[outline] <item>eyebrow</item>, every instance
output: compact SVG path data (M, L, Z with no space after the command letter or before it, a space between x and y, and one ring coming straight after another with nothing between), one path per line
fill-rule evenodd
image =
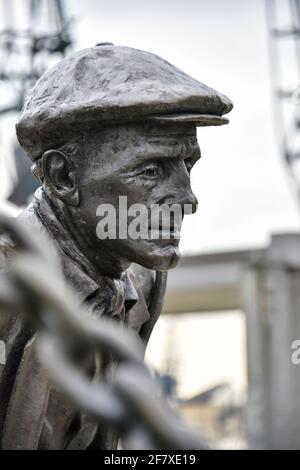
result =
M155 145L156 143L152 141L150 145L154 144L156 148L151 148L151 150L147 152L147 146L144 153L140 155L136 155L136 159L144 161L150 159L155 159L168 158L172 159L177 158L183 158L181 159L191 158L197 160L201 158L201 153L199 145L196 139L191 142L190 140L185 140L174 144L174 139L170 139L170 143L162 143L161 140Z

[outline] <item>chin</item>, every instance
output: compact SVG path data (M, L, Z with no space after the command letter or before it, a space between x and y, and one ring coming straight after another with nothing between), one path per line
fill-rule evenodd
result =
M146 268L155 270L160 271L167 271L174 268L177 264L180 258L180 254L178 246L170 245L165 246L157 246L147 247L147 250L136 250L134 262Z

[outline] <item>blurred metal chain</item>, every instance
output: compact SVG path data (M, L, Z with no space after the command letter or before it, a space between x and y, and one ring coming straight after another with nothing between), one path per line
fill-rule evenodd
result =
M104 424L109 424L121 434L123 449L206 449L207 445L187 427L159 394L154 381L143 362L144 348L142 342L133 331L108 319L97 319L89 317L83 307L78 307L73 291L65 282L52 261L46 245L40 243L34 234L14 220L0 215L0 228L12 238L19 249L8 274L0 276L0 311L12 311L21 306L38 330L36 345L40 361L48 371L53 381L77 407ZM91 381L85 372L87 356L103 351L108 352L117 360L119 366L101 382Z

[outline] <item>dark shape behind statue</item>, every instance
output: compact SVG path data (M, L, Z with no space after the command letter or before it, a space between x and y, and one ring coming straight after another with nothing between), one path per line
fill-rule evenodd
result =
M13 183L12 189L8 197L8 201L20 207L24 206L28 204L32 198L35 191L40 186L40 182L32 175L31 168L31 163L22 149L17 142L14 148L13 159L16 173L16 177Z

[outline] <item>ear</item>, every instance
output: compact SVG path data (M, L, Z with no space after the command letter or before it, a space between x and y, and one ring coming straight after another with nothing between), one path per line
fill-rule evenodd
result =
M44 186L47 191L55 195L64 202L69 205L76 206L79 204L79 192L76 186L74 176L71 171L71 167L64 153L57 150L47 150L42 157L42 166L44 181Z

